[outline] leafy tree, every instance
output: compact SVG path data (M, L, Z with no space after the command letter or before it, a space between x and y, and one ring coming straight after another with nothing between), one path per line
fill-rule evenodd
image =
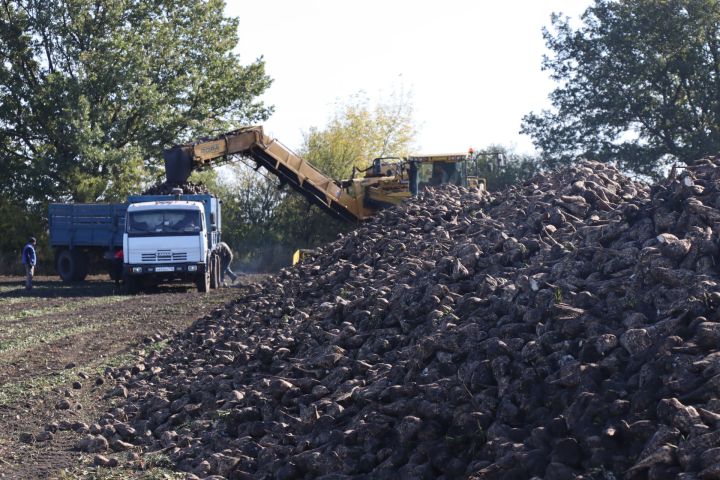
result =
M120 200L158 167L161 148L177 142L267 118L271 110L256 99L270 84L262 58L244 66L233 50L237 43L238 20L224 17L223 0L123 0L100 2L93 0L0 0L0 196L21 201L75 200L79 201Z
M45 230L37 227L42 224L42 219L46 212L39 204L26 205L11 202L4 198L0 197L0 231L4 232L0 239L0 272L7 274L22 274L22 267L20 260L21 250L30 235L37 237L38 241L37 249L40 275L47 273L47 268L51 263L53 257L47 244L47 236Z
M356 94L346 103L337 104L336 110L326 126L322 128L312 127L304 135L303 143L300 149L300 154L323 172L337 179L350 177L353 167L366 168L373 159L378 157L407 155L413 142L416 131L412 116L413 110L410 95L402 93L392 95L387 101L380 101L373 107L366 95Z
M543 60L543 66L560 85L550 94L553 109L526 115L521 132L529 134L550 165L570 162L581 156L607 161L616 161L622 168L646 175L655 175L669 162L677 160L687 162L720 151L720 6L716 0L596 0L582 16L582 25L575 29L569 19L558 15L552 17L552 30L543 30L547 45L553 54Z

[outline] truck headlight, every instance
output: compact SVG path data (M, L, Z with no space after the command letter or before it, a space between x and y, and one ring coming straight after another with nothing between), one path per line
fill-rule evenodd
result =
M133 267L132 269L133 273L142 273L142 267Z
M193 272L197 271L197 265L189 265L187 268L187 269L189 272Z

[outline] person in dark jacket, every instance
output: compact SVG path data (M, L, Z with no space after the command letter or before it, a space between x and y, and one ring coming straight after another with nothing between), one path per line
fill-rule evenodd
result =
M22 264L24 265L26 274L26 289L31 291L34 273L34 269L37 261L35 246L37 242L35 237L30 237L27 244L24 247L22 251Z
M225 282L225 273L232 279L233 283L237 280L237 276L230 268L233 258L232 250L230 248L225 242L220 242L218 246L218 252L220 256L221 264L221 282L224 286Z

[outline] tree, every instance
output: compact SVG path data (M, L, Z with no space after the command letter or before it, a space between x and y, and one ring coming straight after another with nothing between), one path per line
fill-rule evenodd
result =
M378 157L407 155L417 131L412 118L413 109L410 95L402 92L393 95L387 100L378 101L375 106L371 106L369 99L361 94L357 94L345 103L339 103L332 117L324 128L312 127L304 135L303 143L299 153L322 171L337 179L350 177L353 167L366 168L374 158Z
M87 0L0 0L0 195L20 201L74 200L79 201L120 200L157 168L163 147L199 136L266 119L271 110L256 98L271 84L262 59L244 66L233 50L237 43L238 20L224 17L223 0L121 0L110 2Z
M716 0L596 0L582 16L582 26L575 29L568 18L557 15L552 16L553 31L543 30L546 42L553 55L544 59L543 66L560 85L550 94L553 109L526 115L521 132L529 134L550 165L569 163L579 156L617 162L621 168L651 176L656 175L671 161L689 162L720 150L720 7Z
M22 274L20 259L21 251L30 234L37 237L38 242L37 249L40 272L46 272L45 267L51 263L52 256L47 241L47 235L45 230L37 227L42 224L42 219L47 211L38 204L30 205L13 203L4 198L0 197L0 231L4 232L0 239L0 272L7 274Z

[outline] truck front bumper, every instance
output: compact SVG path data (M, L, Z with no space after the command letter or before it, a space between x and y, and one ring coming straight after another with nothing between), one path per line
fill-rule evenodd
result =
M168 276L171 277L175 275L181 276L194 275L205 270L205 265L197 263L175 263L171 264L151 264L153 265L144 264L140 265L136 264L124 264L124 272L129 275L146 275Z

